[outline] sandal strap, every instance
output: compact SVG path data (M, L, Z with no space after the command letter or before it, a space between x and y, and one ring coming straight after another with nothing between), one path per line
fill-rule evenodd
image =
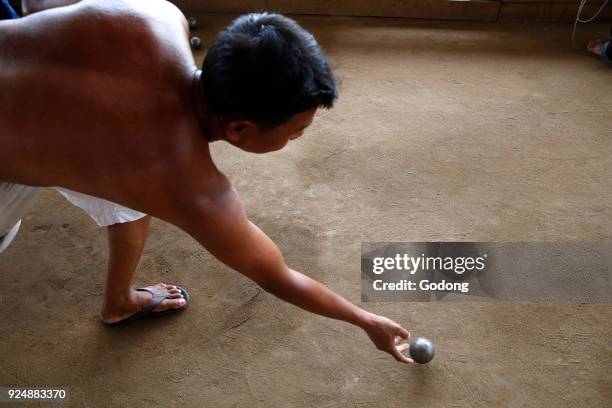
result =
M152 297L149 302L142 310L142 312L150 312L154 310L164 300L168 298L167 294L157 291L146 288L137 288L136 291L145 291L151 293Z

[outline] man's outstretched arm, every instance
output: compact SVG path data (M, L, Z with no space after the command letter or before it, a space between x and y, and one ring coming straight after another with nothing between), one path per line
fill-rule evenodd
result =
M324 285L288 267L285 263L279 249L265 233L247 219L237 193L228 183L221 193L202 197L187 204L181 205L179 218L175 223L195 238L219 260L253 280L265 290L279 298L311 312L324 316L345 321L358 326L365 330L378 349L393 355L398 361L409 363L413 361L400 353L406 349L406 345L396 346L398 340L409 338L409 332L391 320L363 310L335 293Z

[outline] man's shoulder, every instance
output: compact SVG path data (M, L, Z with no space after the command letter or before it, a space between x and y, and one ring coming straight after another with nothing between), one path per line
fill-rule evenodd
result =
M187 22L182 12L175 5L168 1L162 0L83 0L81 4L83 8L83 12L95 12L112 18L131 19L136 22L150 23L154 21L166 23L179 21L187 28Z
M130 73L138 70L156 72L160 70L172 73L172 68L183 66L185 61L192 59L188 37L188 25L184 16L178 8L167 1L155 0L85 0L78 8L71 13L71 17L66 16L66 26L74 28L68 32L79 32L81 41L86 43L89 48L96 47L98 52L91 57L96 61L105 64L110 60L113 67L127 67Z
M209 208L218 206L228 202L228 198L237 199L236 190L229 179L215 166L211 159L197 163L184 164L179 168L175 168L167 174L166 182L168 187L167 192L174 204L173 208L179 213L186 214L199 211L203 208Z
M174 194L179 195L206 197L212 198L232 188L228 178L217 167L212 157L208 143L202 133L196 130L187 130L183 127L178 129L174 136L172 143L162 143L158 145L156 157L147 157L148 163L158 163L161 171L168 187L174 190Z
M233 190L231 182L216 166L205 141L200 142L184 132L171 133L167 126L165 131L161 129L148 133L146 140L128 140L125 154L121 153L120 160L114 160L114 167L102 169L104 173L120 174L130 174L130 178L125 180L122 189L129 200L134 203L134 208L141 208L155 216L167 220L174 220L181 213L194 211L202 205L211 202Z

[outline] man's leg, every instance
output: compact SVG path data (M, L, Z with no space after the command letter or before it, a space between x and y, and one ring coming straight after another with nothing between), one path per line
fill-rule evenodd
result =
M101 315L103 321L107 323L113 323L135 314L147 306L153 295L145 291L137 291L133 289L131 284L147 238L151 217L144 214L105 200L61 188L57 189L69 202L85 211L99 226L108 228L109 253L107 278L104 303ZM158 312L172 308L181 308L187 304L176 286L160 283L146 288L154 292L164 294L170 298L162 301L153 311Z
M150 293L143 291L137 291L132 288L132 280L144 247L148 234L151 217L146 216L136 221L115 224L108 227L109 257L104 303L101 316L103 321L107 323L113 323L128 317L141 310L148 304L152 297ZM155 291L168 291L168 296L173 298L162 301L153 311L161 311L173 308L180 308L186 305L179 290L174 286L161 283L155 286Z

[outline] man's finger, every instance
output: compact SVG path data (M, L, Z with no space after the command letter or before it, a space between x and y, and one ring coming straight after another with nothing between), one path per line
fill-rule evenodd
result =
M397 348L393 347L393 349L391 353L395 358L397 361L402 362L407 364L411 364L414 363L414 360L403 355Z
M399 334L402 338L407 339L411 338L410 337L410 332L402 327L399 327Z
M398 351L403 353L405 351L409 349L409 343L405 343L397 346Z

